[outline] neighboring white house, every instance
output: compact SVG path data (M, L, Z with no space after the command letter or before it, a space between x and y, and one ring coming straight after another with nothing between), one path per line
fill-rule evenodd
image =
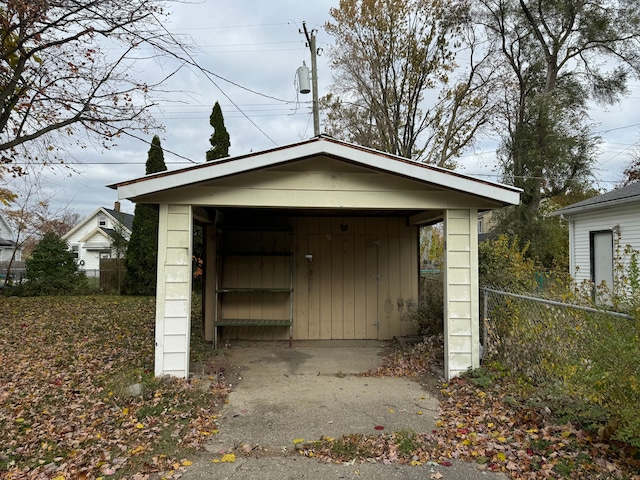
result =
M117 254L114 247L114 241L121 234L127 241L131 234L133 215L120 212L120 204L116 201L114 210L100 207L63 236L62 238L67 241L78 262L80 270L97 272L100 267L100 258L116 258Z
M20 248L16 249L16 244L14 240L14 233L11 227L4 217L0 214L0 262L9 262L15 250L15 256L14 261L19 262L22 260L22 249Z
M568 206L555 211L553 215L559 215L569 222L570 261L570 270L576 282L591 281L597 286L605 282L610 289L614 286L614 261L617 242L623 248L630 244L635 250L640 250L640 181L632 184ZM623 262L628 262L628 258L623 258Z

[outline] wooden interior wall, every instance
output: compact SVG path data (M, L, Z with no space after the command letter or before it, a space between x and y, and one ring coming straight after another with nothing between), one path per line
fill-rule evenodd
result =
M387 339L416 332L417 326L403 319L405 314L418 303L418 234L416 226L406 226L406 219L386 217L296 217L289 220L293 230L294 307L293 320L293 339L298 340L343 339ZM240 259L231 271L228 266L225 275L230 275L228 286L246 285L246 275L251 275L252 286L288 285L287 273L264 257ZM288 318L288 297L282 294L277 301L256 297L245 303L233 302L237 319L245 314L260 315L264 318ZM289 339L289 332L287 327L223 327L222 339L245 338L261 340ZM257 233L250 236L243 232L236 242L246 242L246 248L254 248L262 243L268 248L279 248L269 233Z
M277 254L291 252L292 235L287 231L231 231L224 234L224 243L219 247L226 252L262 252L275 255L271 256L267 255L253 256L249 255L225 256L223 269L220 273L220 288L256 288L291 289L291 278L292 260L291 256ZM284 320L290 317L290 294L286 292L236 292L224 294L220 314L225 319L259 318L265 320ZM257 336L261 338L266 334L271 338L280 338L282 334L286 333L283 338L289 338L289 329L285 327L225 327L225 338L253 338Z

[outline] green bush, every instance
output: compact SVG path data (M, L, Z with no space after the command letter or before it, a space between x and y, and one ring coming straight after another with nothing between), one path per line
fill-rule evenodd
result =
M47 233L38 244L34 250L31 258L27 259L25 263L25 277L26 281L22 286L22 293L26 295L62 295L79 293L86 289L87 283L84 273L78 271L77 264L72 252L68 250L68 243L53 233Z
M536 274L538 270L533 260L527 257L528 244L521 246L517 237L510 237L506 235L501 235L494 239L488 239L479 243L479 275L480 285L520 292L533 292L536 287Z
M444 287L442 275L439 273L434 273L426 276L422 276L420 280L420 303L415 305L404 314L403 320L412 322L418 326L420 335L431 336L444 333Z

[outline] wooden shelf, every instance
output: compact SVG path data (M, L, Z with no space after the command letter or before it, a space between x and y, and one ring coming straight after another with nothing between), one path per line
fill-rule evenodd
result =
M264 257L275 256L281 256L283 257L292 256L292 252L246 252L224 251L217 254L223 256L235 256L240 257L244 256L255 257L266 256Z
M293 230L290 226L220 225L217 229L216 299L214 344L217 345L218 333L217 327L288 327L290 344L292 339L293 311ZM262 312L269 312L268 316L284 317L287 303L290 318L266 319L262 318ZM272 285L272 287L251 287L250 284ZM238 317L253 316L255 311L256 318L233 318ZM282 309L274 310L274 305L282 306ZM240 287L227 287L230 283ZM254 307L247 306L251 301ZM289 284L288 289L282 286ZM245 261L241 257L249 257Z
M260 326L279 327L291 327L292 321L288 319L273 319L269 320L247 319L222 318L217 323L218 326L225 326L248 327L255 326L262 327Z
M253 288L243 287L241 288L223 288L216 290L216 293L291 293L293 288Z

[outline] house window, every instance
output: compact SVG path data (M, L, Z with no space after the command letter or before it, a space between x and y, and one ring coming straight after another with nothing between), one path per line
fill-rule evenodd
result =
M479 218L477 224L478 232L479 234L484 233L483 227L484 223L484 219L483 218Z
M99 226L102 227L106 226L107 224L107 220L105 215L99 215L98 220Z
M77 259L79 258L79 247L78 245L74 245L72 246L71 247L71 251L73 255L74 258Z
M613 260L614 256L613 233L610 229L603 231L594 231L590 232L590 268L591 280L596 288L604 283L608 292L602 292L599 290L594 291L594 297L601 296L608 296L614 287L613 276Z
M100 259L107 259L111 258L111 253L109 252L100 252Z

